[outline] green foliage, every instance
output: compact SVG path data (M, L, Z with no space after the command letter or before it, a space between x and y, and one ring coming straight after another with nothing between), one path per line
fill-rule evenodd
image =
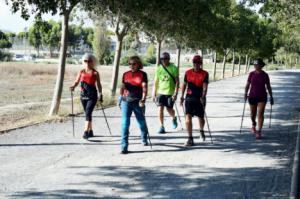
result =
M93 49L94 53L100 64L110 64L110 45L111 41L110 40L106 34L106 27L104 23L102 23L96 27L94 33L93 45Z
M1 30L0 33L0 50L6 48L11 48L12 44L11 43L9 40L9 39L6 34L4 34Z

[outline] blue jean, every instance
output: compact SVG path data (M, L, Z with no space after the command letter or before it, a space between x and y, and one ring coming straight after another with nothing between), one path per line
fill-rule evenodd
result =
M139 102L137 101L132 102L122 101L121 105L122 111L122 126L121 149L124 150L128 150L128 143L129 133L130 119L133 111L135 115L140 129L141 131L141 138L143 143L147 143L148 130L144 114L142 109L139 105Z

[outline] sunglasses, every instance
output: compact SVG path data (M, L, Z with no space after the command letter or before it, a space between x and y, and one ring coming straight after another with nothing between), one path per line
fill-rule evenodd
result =
M162 60L170 60L170 58L159 58Z
M90 60L84 60L85 63L92 63L94 61Z
M202 64L202 62L193 62L193 64Z
M129 62L129 65L137 65L139 63L135 62Z

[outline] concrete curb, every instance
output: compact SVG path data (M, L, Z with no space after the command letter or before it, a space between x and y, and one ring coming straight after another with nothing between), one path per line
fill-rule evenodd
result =
M300 121L299 119L298 127L298 131L296 145L295 153L294 158L292 171L291 188L289 199L297 199L299 194L298 195L299 189L298 190L299 184L299 166L300 148L299 149L300 141Z

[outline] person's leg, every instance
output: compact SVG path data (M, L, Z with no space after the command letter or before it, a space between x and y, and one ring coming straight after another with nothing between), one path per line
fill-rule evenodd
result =
M85 114L86 122L85 120L84 133L83 138L86 139L88 138L88 133L89 123L87 115L86 106L87 108L87 100L83 99L81 99L81 101Z
M161 126L164 126L164 106L159 106L158 109L159 121Z
M250 104L250 111L251 115L252 127L251 131L254 133L256 133L256 128L255 130L256 126L256 122L257 110L257 104Z
M128 102L124 101L123 100L121 104L122 112L122 122L121 139L121 150L123 151L127 151L128 149L128 141L129 133L130 119L132 112L132 108Z
M93 137L92 122L92 114L95 106L97 102L97 99L91 99L87 101L86 110L88 121L88 127L89 137Z
M262 102L259 102L257 108L258 106L258 115L257 113L258 117L258 131L260 132L262 128L264 121L264 114L266 103Z
M192 137L192 116L190 114L186 114L185 121L186 119L186 127L188 134L189 137Z
M136 119L138 123L141 133L141 137L143 144L147 145L148 143L147 138L148 134L148 130L144 114L142 109L139 105L138 103L133 106L133 111L136 117Z
M172 118L173 119L175 119L175 112L174 108L167 107L167 110L169 114Z

